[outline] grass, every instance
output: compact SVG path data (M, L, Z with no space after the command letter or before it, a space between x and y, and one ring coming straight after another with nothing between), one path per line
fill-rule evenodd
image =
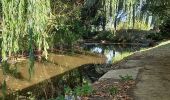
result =
M123 52L123 53L113 58L113 63L120 61L126 57L127 57L133 54L133 52Z
M118 88L114 86L112 86L109 90L110 95L116 95L118 92Z
M120 77L122 81L128 81L133 80L133 77L131 75L127 75L125 76L119 75L119 77Z

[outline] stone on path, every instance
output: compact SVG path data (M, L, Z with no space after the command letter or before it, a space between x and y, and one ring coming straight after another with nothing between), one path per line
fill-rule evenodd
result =
M139 67L135 68L125 69L111 70L109 71L100 78L99 80L103 80L112 78L113 79L121 79L120 75L123 76L128 76L126 75L131 76L132 76L133 79L136 79L139 71L140 68L141 70L141 67Z

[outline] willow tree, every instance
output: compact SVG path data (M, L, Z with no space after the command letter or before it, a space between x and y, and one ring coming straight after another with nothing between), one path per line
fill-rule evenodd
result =
M33 32L33 36L35 43L36 47L40 53L41 49L43 51L43 55L47 58L47 50L49 47L47 41L48 35L46 29L47 31L48 21L51 13L49 12L51 11L50 8L50 0L28 0L28 11L27 9L28 22L27 29L29 30L31 28Z
M7 55L10 56L12 52L16 53L19 49L18 42L19 38L19 34L20 35L26 31L25 28L26 28L25 25L25 12L23 8L25 5L26 4L24 0L21 1L21 2L18 0L1 0L2 4L3 17L2 28L2 40L3 38L2 45L2 59L3 61L7 60Z
M145 24L145 22L145 21L149 21L148 20L144 20L146 16L147 15L147 19L150 15L149 14L148 16L146 12L144 13L141 12L141 8L143 5L147 0L97 0L100 1L96 3L101 3L102 7L98 7L97 9L98 11L96 12L102 12L102 16L105 17L106 21L107 24L106 23L106 27L109 22L110 23L113 24L115 30L117 30L117 26L119 26L119 24L125 24L125 27L128 28L136 28L136 24L139 25L137 24L141 23ZM90 8L89 6L91 6L100 5L95 3L97 2L91 2L96 0L85 0L89 2L88 4L88 8ZM126 22L123 22L120 20L125 19L126 19ZM95 15L99 15L101 14L97 14ZM138 17L143 17L141 18ZM147 23L149 22L146 22Z
M20 45L19 44L19 40L23 40L28 36L27 40L26 40L29 46L30 65L29 70L30 75L33 71L33 59L34 61L33 49L38 49L36 50L40 51L42 50L45 57L47 58L47 53L48 45L47 40L48 36L46 30L48 24L48 20L50 16L50 0L1 0L2 6L3 19L2 24L2 61L7 63L8 57L9 59L12 54L16 54L18 51L22 49Z

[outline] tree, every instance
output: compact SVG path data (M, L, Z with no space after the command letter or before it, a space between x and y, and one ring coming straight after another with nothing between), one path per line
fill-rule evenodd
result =
M18 51L21 50L19 42L22 42L19 40L24 40L24 39L28 40L25 42L28 43L29 47L30 57L30 66L29 70L30 76L33 71L33 59L34 61L33 49L38 49L38 51L41 51L42 50L45 57L47 58L47 53L48 45L47 40L48 36L46 30L51 11L50 2L50 0L1 0L2 6L2 11L3 16L2 25L2 61L5 62L6 62L9 57L13 54L17 54Z

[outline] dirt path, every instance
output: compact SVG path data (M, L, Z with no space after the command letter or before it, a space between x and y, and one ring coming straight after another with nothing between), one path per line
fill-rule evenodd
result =
M167 43L154 48L150 50L135 54L132 58L135 59L135 55L143 64L142 65L143 69L140 72L137 79L138 79L136 86L133 91L134 97L135 100L170 100L170 42L167 42Z

